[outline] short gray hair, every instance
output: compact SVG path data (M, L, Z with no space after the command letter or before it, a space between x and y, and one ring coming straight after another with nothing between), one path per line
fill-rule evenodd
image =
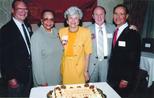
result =
M78 15L81 20L83 16L83 14L81 10L80 8L79 10L79 8L75 6L72 6L68 8L64 13L65 20L66 19L69 17L67 16Z

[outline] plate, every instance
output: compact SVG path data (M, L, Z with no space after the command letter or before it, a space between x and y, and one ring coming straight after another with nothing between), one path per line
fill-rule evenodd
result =
M102 98L108 98L106 96L101 89L97 88L98 92L101 94Z
M48 98L54 98L52 96L53 90L52 90L48 92L47 97Z

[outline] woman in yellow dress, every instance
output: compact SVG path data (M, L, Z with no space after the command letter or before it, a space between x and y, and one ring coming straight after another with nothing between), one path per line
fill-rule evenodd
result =
M84 83L89 80L88 69L88 67L89 57L92 51L92 43L90 30L86 28L79 26L79 23L83 15L81 10L78 7L72 6L65 11L64 16L68 25L68 27L61 28L59 31L59 35L62 43L64 47L64 51L62 63L61 68L62 80L62 84L71 84Z

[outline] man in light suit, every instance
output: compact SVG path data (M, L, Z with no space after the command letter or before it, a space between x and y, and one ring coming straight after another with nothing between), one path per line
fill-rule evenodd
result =
M118 29L118 31L114 33L114 35L112 47L111 54L109 62L109 66L108 75L107 79L110 86L114 88L122 97L128 97L132 90L135 85L136 78L138 70L139 70L140 56L141 48L140 50L141 44L140 39L140 35L137 31L132 29L128 23L127 21L128 17L128 11L127 7L121 4L115 7L113 11L113 19L117 29Z
M106 81L108 66L108 58L109 58L112 41L113 34L115 27L115 26L111 24L107 24L105 21L105 19L106 11L104 7L98 6L94 9L93 14L93 16L92 16L94 20L94 23L88 26L92 33L92 44L93 48L92 53L90 57L89 70L90 82L104 82ZM100 30L102 34L102 35L100 35ZM101 42L100 44L98 43ZM101 37L99 36L103 36Z
M32 34L32 30L30 26L25 20L28 14L28 9L25 2L22 0L14 0L12 4L12 8L11 13L12 11L12 16L11 20L0 29L0 39L1 57L1 66L2 76L5 81L6 81L8 88L8 96L11 97L27 97L29 96L29 92L32 86L32 81L31 62L31 56L29 43L30 37ZM24 26L24 30L23 28Z

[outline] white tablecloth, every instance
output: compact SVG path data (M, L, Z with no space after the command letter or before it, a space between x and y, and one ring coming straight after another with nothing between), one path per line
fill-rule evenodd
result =
M153 81L154 81L154 54L153 53L143 52L141 54L140 67L142 69L147 71L149 75L148 83L148 87L150 87L151 86Z
M51 89L52 91L55 86L49 86L47 87L36 87L31 89L30 98L47 98L47 94ZM105 82L101 82L97 83L91 83L93 84L98 88L100 88L107 97L108 98L121 98L109 85Z

